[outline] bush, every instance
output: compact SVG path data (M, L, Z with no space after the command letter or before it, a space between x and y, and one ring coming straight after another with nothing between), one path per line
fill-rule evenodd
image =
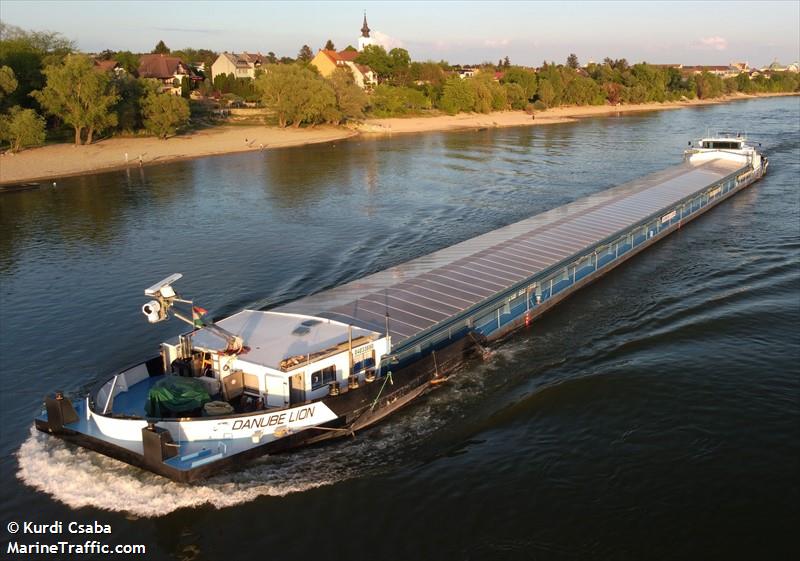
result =
M23 109L18 106L12 108L7 116L3 116L0 120L0 140L4 140L8 142L10 146L11 152L19 152L23 147L38 145L44 143L45 137L45 119L39 115L32 109Z
M328 79L333 89L336 99L337 108L341 114L341 121L347 121L358 120L364 118L364 110L368 103L367 97L361 88L356 85L351 71L347 68L337 68Z
M255 83L257 90L261 92L264 106L277 116L279 127L284 128L291 124L295 127L305 124L313 125L324 122L340 122L342 115L337 106L337 99L333 87L323 78L305 66L292 64L282 64L280 65L269 65L265 72L257 78Z
M440 102L440 108L452 115L456 114L462 111L472 111L476 103L474 91L470 86L468 82L456 76L448 79L444 86L442 96Z
M527 107L528 103L528 99L523 88L519 84L513 83L506 83L504 86L508 105L513 109L519 110Z
M413 88L405 87L397 87L381 84L374 89L370 101L371 111L375 116L382 117L387 117L406 114L410 112L420 111L430 106L428 98L420 91Z
M539 100L537 100L533 105L533 109L536 111L544 111L548 108L546 104Z
M188 124L190 113L189 101L179 96L168 94L160 94L153 90L148 93L142 104L144 119L144 125L147 131L165 140L168 135L174 135L179 128Z

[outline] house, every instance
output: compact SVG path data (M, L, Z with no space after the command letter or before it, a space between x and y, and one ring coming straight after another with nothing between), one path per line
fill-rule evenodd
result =
M104 73L110 73L117 77L119 77L127 73L125 69L115 60L111 59L107 60L100 60L94 59L94 69L99 72Z
M162 91L178 95L181 93L181 82L184 77L189 78L193 85L203 79L196 75L191 67L183 62L180 58L162 54L148 54L140 56L140 62L138 72L140 78L146 78L156 80L160 82L162 86Z
M457 70L458 76L462 79L473 77L476 73L476 69L472 67L468 66L464 66Z
M744 72L748 72L749 70L749 66L748 62L744 61L745 62L737 62L735 61L730 63L730 68L738 70L739 73Z
M212 80L217 76L222 74L226 75L231 74L236 78L247 78L254 79L256 70L266 63L266 57L260 53L255 54L244 52L240 54L224 52L211 64L211 76Z
M331 50L320 50L315 57L311 60L310 64L316 67L323 77L328 77L338 68L346 68L351 71L355 82L361 89L367 89L376 84L377 84L377 77L370 67L358 63L354 60L361 54L355 51L342 51L338 52Z

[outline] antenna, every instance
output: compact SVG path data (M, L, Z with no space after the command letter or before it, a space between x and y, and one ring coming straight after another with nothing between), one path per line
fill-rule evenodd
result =
M195 317L199 317L193 305L193 301L180 298L171 285L182 278L183 274L175 273L146 289L143 294L155 298L142 306L142 311L150 323L157 323L168 319L170 309L173 316L195 327L201 327L212 332L226 341L226 351L233 352L240 352L245 348L242 338L212 323L199 319L195 321ZM190 308L192 317L185 316L173 309L175 303L187 304ZM206 313L202 309L200 313Z

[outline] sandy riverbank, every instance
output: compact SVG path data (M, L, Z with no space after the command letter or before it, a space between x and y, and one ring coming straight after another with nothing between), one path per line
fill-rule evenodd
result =
M59 144L24 150L16 154L5 153L0 158L0 185L43 180L128 167L138 167L140 156L143 165L159 164L184 159L248 151L254 151L333 141L350 137L359 133L348 129L337 127L318 127L307 129L280 129L262 126L224 126L162 140L151 137L109 138L88 146L76 146L72 144Z
M673 109L712 104L757 97L740 94L719 100L613 106L560 107L536 114L535 119L521 111L509 111L486 114L378 119L369 119L355 131L344 127L318 127L306 129L280 129L262 126L223 126L163 140L150 137L116 138L105 139L89 146L76 146L69 144L51 145L0 156L0 185L43 180L53 180L62 177L109 170L129 166L138 168L140 156L142 165L159 164L177 160L248 151L255 151L339 140L359 134L376 135L441 131L490 127L532 126L570 122L580 118L620 113Z
M680 102L652 103L615 106L604 105L600 106L559 107L536 113L535 118L521 111L508 111L485 114L461 114L449 116L371 119L360 127L361 132L368 134L383 134L410 133L498 127L531 126L573 122L581 118L623 113L665 110L723 103L739 100L778 96L793 95L798 94L773 94L753 95L737 94L732 96L711 100L691 100Z

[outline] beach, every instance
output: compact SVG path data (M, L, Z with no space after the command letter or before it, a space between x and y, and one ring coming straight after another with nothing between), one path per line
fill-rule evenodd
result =
M177 136L164 140L153 137L114 137L100 140L91 145L55 144L25 150L17 154L5 153L0 157L0 185L39 181L129 167L145 166L186 159L250 151L257 151L340 140L359 135L369 136L498 127L533 126L570 122L580 118L612 114L673 109L721 103L764 96L739 94L721 99L611 106L558 107L530 115L522 111L506 111L483 114L468 113L455 115L419 116L403 118L369 119L355 127L322 126L296 129L259 126L221 126Z

